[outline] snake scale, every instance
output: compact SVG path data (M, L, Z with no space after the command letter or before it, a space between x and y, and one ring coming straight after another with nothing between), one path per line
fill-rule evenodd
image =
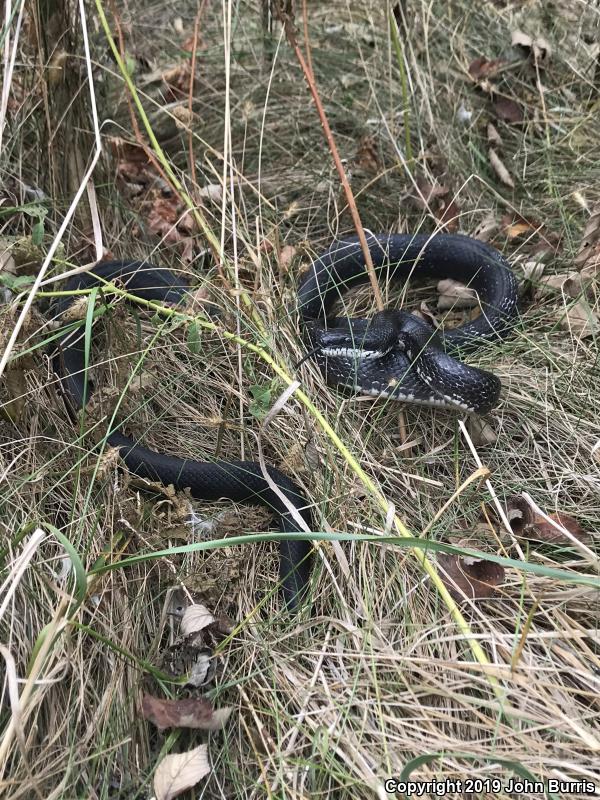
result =
M481 412L489 411L499 400L500 382L493 374L470 367L455 359L456 353L473 349L490 340L498 340L509 333L517 315L517 286L513 273L496 250L467 236L445 235L369 235L368 245L378 274L389 280L452 277L476 290L483 313L475 320L441 334L405 311L385 311L368 320L329 316L333 302L346 289L367 280L361 248L356 238L339 241L315 260L298 288L299 312L311 352L331 384L397 400ZM283 500L266 479L259 464L249 461L199 461L154 452L116 429L109 431L105 443L118 449L129 471L141 477L186 489L199 501L227 498L237 502L269 506L279 517L279 526L284 533L302 530ZM181 304L189 286L168 269L136 261L114 261L97 264L92 271L70 277L65 286L66 291L87 289L118 280L133 296L162 303ZM73 408L81 410L94 389L86 374L84 333L79 328L60 337L53 364ZM294 609L300 605L308 587L311 565L311 544L305 540L283 540L280 545L280 575L286 607ZM268 474L285 498L296 508L310 529L312 518L308 502L299 487L281 471L268 466ZM58 320L72 306L75 296L63 296L55 303L54 312Z

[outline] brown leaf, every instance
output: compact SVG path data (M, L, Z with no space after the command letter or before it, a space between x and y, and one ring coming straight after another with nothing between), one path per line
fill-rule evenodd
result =
M501 146L503 142L501 137L499 133L495 127L491 122L488 122L487 127L487 139L489 144L493 146Z
M512 32L511 41L512 46L521 48L529 55L533 56L534 61L540 66L540 62L548 61L552 53L550 45L544 38L540 37L534 38L518 30Z
M223 727L232 712L232 708L226 707L215 710L212 705L207 699L202 697L177 700L166 700L145 694L142 701L142 711L143 717L153 723L160 730L176 727L206 730L217 730Z
M490 162L496 174L502 183L514 189L514 183L512 177L494 149L490 148L488 152Z
M190 751L178 754L170 754L164 757L156 769L153 782L154 792L157 800L171 800L187 790L192 788L203 778L210 773L211 769L208 757L208 749L205 743Z
M559 323L562 328L581 338L586 338L597 335L600 331L600 321L587 302L582 298L567 308Z
M439 197L445 197L449 192L449 188L436 182L432 184L429 180L420 176L416 178L416 183L419 193L413 199L416 205L422 209L427 209L433 201Z
M484 447L496 443L498 436L497 432L488 421L481 417L473 415L469 417L467 424L470 437L473 443L477 447Z
M532 526L529 534L529 538L535 538L541 541L561 543L565 544L569 542L569 538L563 533L542 517L537 516ZM548 515L550 519L557 523L568 531L571 535L582 543L591 542L592 538L581 526L575 518L569 515L562 513L555 513Z
M498 96L494 101L493 106L496 114L499 119L510 124L517 124L523 122L524 114L522 107L518 103L511 99L503 96Z
M496 588L503 583L505 571L502 566L493 562L484 560L478 560L468 557L439 553L438 562L442 568L441 575L443 581L451 595L457 600L470 599L484 599L496 595Z
M581 268L589 262L600 262L600 205L594 208L585 226L581 244L579 251L574 261L575 266Z
M492 212L490 213L478 224L472 235L476 239L487 242L491 239L498 229L499 225Z
M571 271L568 273L563 273L547 276L539 282L536 293L538 297L554 293L555 292L560 292L572 298L578 297L581 293L583 288L581 274L575 271Z
M506 514L514 534L522 538L531 539L553 543L568 543L568 537L553 525L543 516L535 512L525 498L520 496L513 496L506 501ZM584 530L575 518L563 512L548 514L548 518L562 526L573 536L583 543L590 543L594 538Z
M181 622L180 628L182 635L198 632L207 627L215 622L215 618L211 612L202 604L190 604L184 612Z
M366 135L361 138L355 158L355 162L359 168L366 172L373 173L379 173L381 167L376 140L372 135Z
M437 290L439 294L437 305L438 310L447 310L451 308L470 308L476 306L478 302L477 292L461 283L452 279L443 279L438 282L437 286Z
M439 205L437 216L438 222L445 227L445 230L450 233L457 232L459 225L460 210L457 202L454 198L448 203L441 199L438 204Z
M297 248L290 245L286 245L281 248L278 261L280 266L282 270L287 271L290 267L295 257L297 252Z
M484 57L478 57L471 62L468 69L469 73L474 80L478 81L483 78L487 78L494 77L498 72L507 62L503 59L497 59L489 60Z

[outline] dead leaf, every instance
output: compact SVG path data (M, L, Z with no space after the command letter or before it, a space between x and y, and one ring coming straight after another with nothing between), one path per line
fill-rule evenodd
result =
M597 316L591 309L588 303L582 298L567 308L559 323L562 328L581 338L586 338L597 335L600 331L600 322Z
M559 543L566 544L570 539L547 520L550 519L567 530L570 534L584 544L588 544L593 541L593 537L583 529L579 522L573 516L560 512L549 514L548 519L534 511L525 498L520 496L515 496L508 499L506 503L506 513L514 534L522 538L531 539L552 543Z
M483 219L477 226L472 235L472 237L481 241L487 242L491 239L498 229L499 225L492 212Z
M186 130L190 128L194 121L194 114L186 105L177 105L171 109L171 113L175 120L176 127L182 130Z
M187 790L195 786L199 781L210 773L211 769L208 757L208 748L206 744L202 744L190 751L178 754L170 754L164 757L156 769L153 782L154 792L157 800L171 800Z
M48 64L47 71L47 78L49 86L56 86L61 83L64 79L65 72L63 72L70 54L64 50L56 50L53 54Z
M532 55L534 60L539 66L541 62L548 61L552 53L550 45L544 38L540 37L533 38L527 34L516 29L512 34L511 39L511 45L514 47L521 47L528 55Z
M442 569L440 574L443 581L451 595L457 600L472 599L484 599L496 595L496 588L504 582L505 569L500 565L483 559L478 560L468 557L439 553L437 559Z
M453 279L443 279L438 282L437 286L437 290L439 294L437 305L438 310L447 310L453 308L470 308L478 305L478 299L476 291Z
M180 629L182 634L185 635L198 632L215 622L215 618L211 612L202 604L191 604L185 611L182 618Z
M210 702L205 697L176 700L170 700L159 698L146 694L142 701L142 711L143 717L151 722L160 730L173 727L207 730L217 730L223 727L233 710L230 706L215 710Z
M499 133L495 127L491 122L488 122L487 127L487 139L489 144L493 146L501 146L503 142L501 137Z
M222 201L223 192L221 184L208 184L201 189L199 193L200 198L209 200L213 202L218 203Z
M490 148L488 152L490 162L496 174L502 183L514 189L514 183L512 177L494 149Z
M18 423L21 419L26 406L27 394L27 387L25 371L17 366L6 370L3 381L4 387L10 399L0 406L0 416L14 423Z
M476 81L486 78L494 77L498 72L507 62L503 59L497 59L489 60L484 57L478 57L471 62L468 69L470 76Z
M529 533L529 538L535 538L545 542L565 544L569 542L569 538L543 517L537 516L534 520ZM569 515L562 513L554 513L548 515L550 519L567 530L573 537L583 543L591 543L592 537L586 532L575 518Z
M509 98L502 96L497 96L493 103L493 107L498 118L503 121L509 124L517 124L523 122L524 118L524 113L522 107L515 101Z
M278 261L279 261L280 268L286 272L288 271L295 257L297 252L297 248L290 245L286 245L281 248Z
M356 165L363 171L376 174L380 171L381 167L376 139L371 135L366 135L361 138L355 158Z
M418 193L413 199L416 205L420 208L426 210L428 209L432 201L440 197L445 197L449 192L449 188L436 182L432 183L424 177L416 177L416 182Z
M471 415L468 420L467 425L469 433L474 445L478 447L482 447L493 444L497 441L498 435L497 431L493 428L490 422L479 416Z
M574 260L574 265L581 268L590 263L596 264L600 263L600 204L593 210L585 226L582 239L581 245L578 253Z
M444 199L439 200L437 218L439 223L444 226L445 230L450 233L456 232L459 226L460 210L457 202L454 198L447 204Z
M535 296L539 297L557 292L560 292L574 299L580 295L583 289L581 274L575 270L568 273L563 273L547 276L539 282Z
M545 269L545 265L542 261L536 260L531 260L521 264L521 269L524 281L533 283L537 283L542 276Z

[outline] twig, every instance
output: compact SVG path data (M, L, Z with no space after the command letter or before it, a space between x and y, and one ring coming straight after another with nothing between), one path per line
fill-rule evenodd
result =
M278 3L276 7L277 14L284 27L288 41L295 53L302 70L315 104L325 135L333 159L346 197L347 202L359 240L365 261L366 268L375 298L377 308L380 312L384 308L383 299L379 287L371 255L355 200L330 127L316 85L312 71L303 54L298 44L293 24L289 16Z

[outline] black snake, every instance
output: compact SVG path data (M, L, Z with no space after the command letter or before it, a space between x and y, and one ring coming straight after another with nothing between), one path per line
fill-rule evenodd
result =
M332 305L344 290L367 280L363 255L357 237L339 241L313 262L298 291L299 308L310 347L329 384L396 400L474 412L485 413L498 403L501 387L499 379L491 373L465 365L453 357L458 351L472 350L491 340L498 341L512 330L517 312L517 282L507 263L495 249L477 240L461 235L370 235L368 245L375 268L384 280L452 278L476 291L482 314L473 321L448 331L438 332L414 315L398 310L380 312L368 320L328 316Z
M483 412L496 405L501 387L496 376L468 367L447 355L445 349L468 348L509 333L517 312L516 280L506 263L495 249L467 237L449 235L425 236L370 236L369 245L375 266L386 278L431 277L453 277L477 290L483 313L477 320L440 335L413 316L400 311L379 313L370 321L326 317L339 291L366 280L362 254L356 238L338 242L314 262L299 288L299 311L312 349L329 382L396 399ZM203 462L166 455L147 449L115 429L107 434L106 443L118 449L129 470L140 477L191 490L192 496L203 501L227 498L237 502L266 505L279 515L282 532L296 532L301 530L282 498L274 491L257 463L249 461L223 461ZM116 261L98 264L92 271L70 277L64 288L69 292L119 281L129 293L146 300L178 305L184 298L189 287L171 271L142 262ZM80 328L60 338L54 365L73 407L81 410L93 387L86 379L84 335ZM280 542L280 575L287 607L298 607L308 586L311 565L310 542L294 540ZM306 497L291 479L271 466L268 475L310 528L312 519ZM72 306L75 296L64 296L53 306L58 319Z

